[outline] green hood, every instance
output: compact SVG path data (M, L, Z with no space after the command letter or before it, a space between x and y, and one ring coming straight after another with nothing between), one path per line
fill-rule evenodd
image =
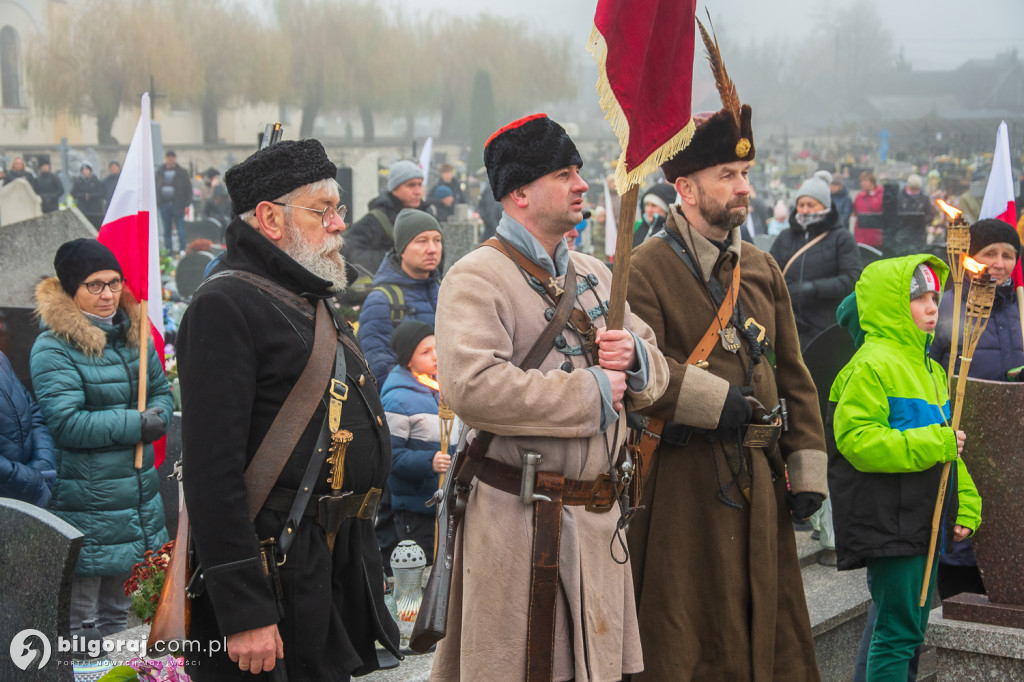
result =
M861 326L868 339L885 338L903 346L924 347L929 341L929 335L919 329L914 322L909 307L909 296L911 280L915 268L922 263L928 263L935 271L943 287L949 272L948 266L935 256L921 254L876 261L866 267L855 287L856 302Z

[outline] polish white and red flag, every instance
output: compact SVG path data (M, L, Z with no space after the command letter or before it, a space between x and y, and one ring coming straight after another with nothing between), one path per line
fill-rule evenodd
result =
M1004 221L1016 229L1017 225L1015 200L1007 123L1003 120L998 129L991 171L980 212L979 219L995 219ZM1020 258L1013 273L1014 288L1024 286Z
M121 266L126 284L138 301L152 301L147 307L151 335L162 365L164 359L162 290L158 253L158 223L150 114L150 98L148 93L142 95L140 117L124 162L120 176L97 238L113 252ZM156 466L160 465L164 457L164 438L155 443Z

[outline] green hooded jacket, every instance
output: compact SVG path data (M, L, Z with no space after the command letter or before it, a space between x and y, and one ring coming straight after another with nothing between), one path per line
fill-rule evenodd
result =
M76 576L115 576L129 573L147 550L158 550L168 539L152 443L144 445L142 469L134 469L135 447L142 434L140 413L137 408L139 360L139 307L126 287L122 292L119 310L110 325L89 321L54 276L41 281L35 291L43 330L33 345L29 364L37 399L55 444L57 477L49 510L85 535L76 567ZM146 406L161 408L164 422L169 424L174 406L170 390L152 340L148 341Z
M914 324L909 305L910 284L914 269L921 263L928 263L944 283L949 268L934 256L918 255L879 261L866 267L856 286L856 303L865 342L836 378L830 393L826 431L829 441L829 488L832 495L840 569L861 567L864 559L877 556L908 556L926 553L931 529L931 520L944 462L956 461L947 497L943 505L940 551L951 550L952 522L976 531L981 521L981 500L963 461L958 459L955 433L946 424L950 414L945 372L940 365L929 358L927 352L931 337Z

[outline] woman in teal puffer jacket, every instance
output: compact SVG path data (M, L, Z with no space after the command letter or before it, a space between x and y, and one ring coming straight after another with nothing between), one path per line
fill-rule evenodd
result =
M83 620L93 620L101 636L125 630L129 603L122 587L134 564L141 561L146 550L156 550L168 540L151 442L164 435L173 410L170 389L151 341L148 350L146 411L137 410L139 358L139 306L129 291L123 288L122 270L112 252L94 239L77 239L59 247L54 263L58 277L45 278L36 288L36 303L44 330L33 346L30 365L35 393L56 446L57 478L49 509L83 533L84 541L72 586L70 634L78 634ZM134 467L135 444L145 442L142 469Z

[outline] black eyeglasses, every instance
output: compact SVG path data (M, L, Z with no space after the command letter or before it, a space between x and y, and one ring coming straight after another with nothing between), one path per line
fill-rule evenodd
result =
M89 293L96 295L101 294L105 288L109 287L110 291L113 293L117 293L123 288L124 280L119 278L106 282L99 280L95 280L81 283L86 288Z
M329 206L321 210L303 206L287 204L279 202L269 202L275 205L287 207L298 208L320 214L322 219L322 226L325 230L333 221L336 215L343 221L347 213L347 208L345 205L333 206Z

